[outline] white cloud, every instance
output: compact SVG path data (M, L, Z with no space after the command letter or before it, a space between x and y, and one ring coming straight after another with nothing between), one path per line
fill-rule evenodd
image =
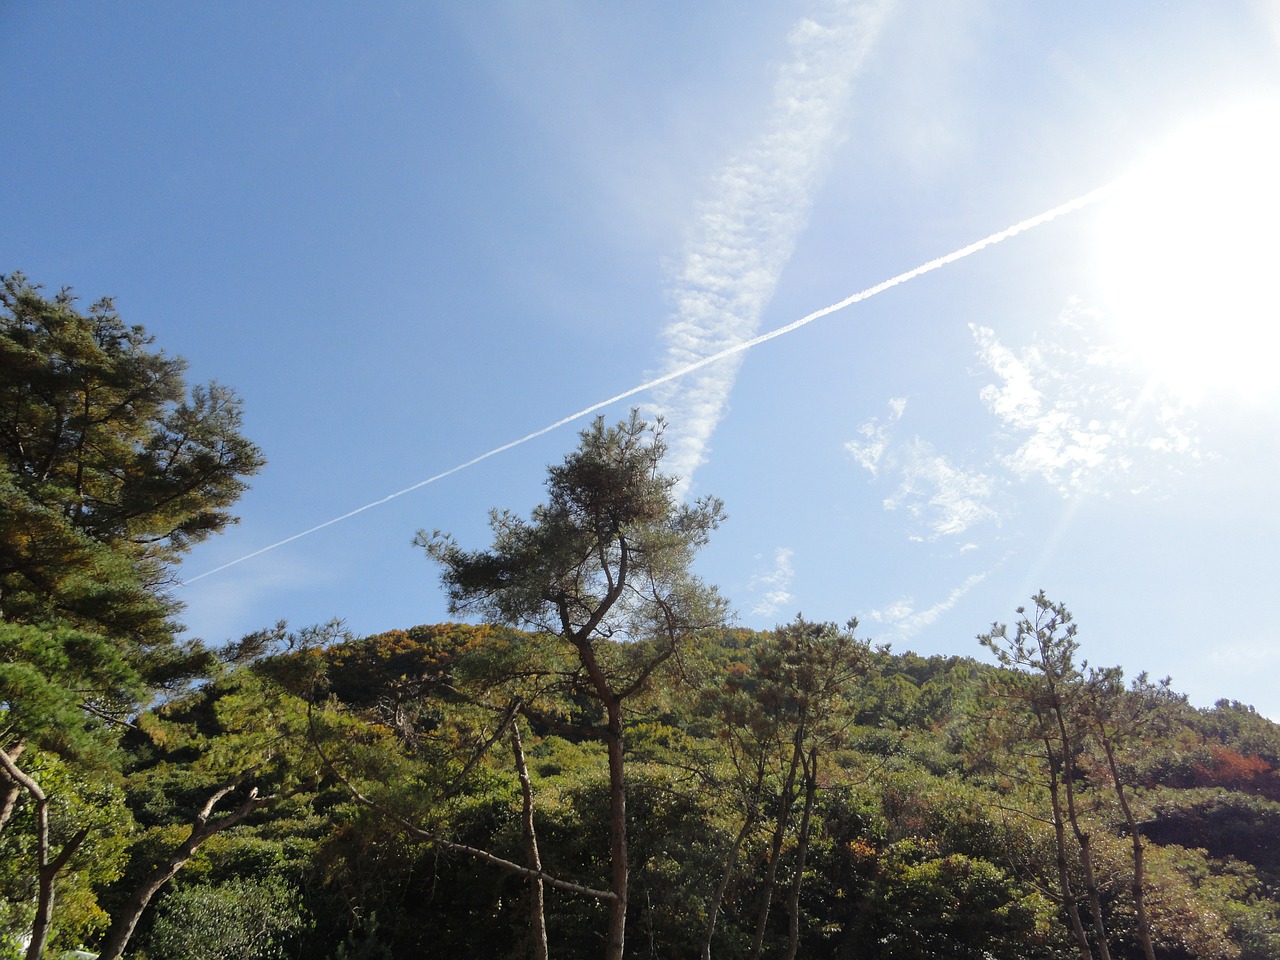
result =
M305 586L339 581L342 571L320 561L313 552L302 555L277 552L271 563L237 567L224 572L216 579L189 580L183 584L179 596L185 606L180 620L189 628L189 637L202 639L215 646L238 637L245 631L242 626L254 609L262 609L266 598L278 597ZM227 554L230 550L224 544L202 555ZM269 620L254 625L252 629L268 628L275 620Z
M986 578L987 573L983 572L969 577L961 584L950 592L946 598L921 611L915 609L913 597L902 598L881 609L873 610L869 616L873 620L886 625L891 631L890 639L906 640L935 623L946 613L955 607L961 598Z
M998 417L1014 425L1025 426L1034 423L1041 411L1042 395L1034 385L1031 362L1020 359L997 341L991 329L970 324L970 328L978 342L980 357L1003 382L1001 386L989 385L983 388L980 395ZM1033 353L1030 360L1038 359Z
M981 523L998 519L998 513L988 504L994 489L994 479L984 474L967 471L951 463L946 456L937 453L929 442L917 437L895 455L900 476L899 488L882 503L887 510L903 509L923 524L929 539L957 535Z
M1020 478L1039 477L1065 494L1087 489L1107 489L1123 476L1150 474L1158 458L1201 458L1200 445L1185 405L1156 395L1154 387L1139 377L1130 357L1097 337L1098 315L1072 302L1044 337L1018 352L1003 345L990 328L971 325L979 358L999 380L982 388L979 395L1015 446L998 460Z
M777 548L774 557L774 568L770 573L753 576L747 590L757 598L751 609L752 613L758 616L771 616L775 614L791 601L790 585L793 578L793 570L791 562L794 551L790 548Z
M900 419L906 407L907 398L894 398L889 401L890 415L883 424L878 418L872 418L861 425L857 432L865 439L848 441L845 446L859 464L874 476L878 476L880 465L888 447L888 436L889 428Z
M1255 671L1273 668L1280 665L1280 642L1260 639L1248 639L1217 645L1206 653L1206 658L1210 663L1236 669Z
M824 23L807 17L797 23L789 37L793 58L782 67L774 89L768 129L720 171L688 237L682 262L670 285L676 311L664 332L667 349L663 372L676 370L752 336L808 218L814 191L825 175L830 152L838 141L841 122L854 80L879 32L892 0L832 3ZM686 486L705 458L709 438L722 417L742 358L738 354L671 383L658 392L653 406L670 421L668 465Z
M912 541L923 542L960 534L981 523L1000 519L989 503L996 483L990 476L958 467L919 436L906 443L891 444L891 428L902 418L908 399L899 397L888 401L889 414L883 422L878 418L871 418L858 427L859 439L847 441L844 446L858 464L876 478L896 483L896 489L881 501L886 511L904 510L917 522L915 531L908 535ZM976 549L976 544L969 543L964 549Z

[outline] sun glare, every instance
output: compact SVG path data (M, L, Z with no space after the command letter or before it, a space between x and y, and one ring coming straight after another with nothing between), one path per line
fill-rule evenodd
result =
M1253 399L1280 394L1280 337L1280 101L1238 108L1185 127L1158 149L1122 183L1101 216L1102 229L1097 248L1107 304L1119 336L1153 378L1192 402L1210 391L1229 390Z

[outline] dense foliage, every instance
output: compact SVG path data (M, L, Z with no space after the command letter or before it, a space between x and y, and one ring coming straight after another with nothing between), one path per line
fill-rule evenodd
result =
M240 434L240 408L235 394L217 385L187 387L184 362L154 349L143 328L124 325L107 299L81 313L68 290L49 298L18 273L0 278L0 862L0 909L7 942L26 943L23 954L33 960L53 946L93 937L112 923L97 894L129 867L128 765L120 748L123 731L143 728L146 708L180 692L215 668L215 658L198 643L181 640L177 604L167 591L174 563L194 544L234 521L228 510L263 462L257 448Z
M495 691L529 682L507 674L510 663L571 667L547 638L506 628L444 624L356 639L326 634L285 640L184 698L153 711L125 741L127 779L81 780L60 815L105 824L99 843L130 864L104 872L103 855L74 862L65 873L60 924L92 943L92 927L76 919L86 902L113 911L141 871L190 832L190 812L229 771L270 755L275 771L259 780L278 797L200 847L142 920L132 955L161 958L232 956L224 944L258 935L276 954L301 957L407 957L442 953L520 957L530 950L529 880L476 857L471 850L525 865L520 775L504 731L520 721L542 867L547 876L608 889L609 773L600 741L509 716ZM992 724L1019 721L1005 694L1015 672L962 657L922 657L873 649L846 628L798 621L774 632L717 630L699 634L635 704L628 725L631 915L628 956L749 957L786 955L793 936L799 958L1080 957L1061 892L1048 780L1032 755L992 747ZM1280 945L1280 865L1276 858L1280 729L1241 704L1224 702L1203 711L1167 694L1144 731L1126 743L1118 759L1145 853L1145 901L1158 958L1274 958ZM1132 845L1101 742L1085 737L1073 759L1078 820L1091 837L1092 865L1111 957L1142 957L1132 896ZM597 956L604 951L608 907L590 896L548 886L543 909L552 956ZM17 880L29 851L29 807L20 802L5 840L4 876ZM1067 870L1093 956L1098 956L1083 870L1067 823ZM538 702L549 716L571 717L587 708L567 687ZM196 952L182 937L230 911L237 917ZM37 769L51 787L74 775L49 760ZM13 932L25 921L20 898L3 915Z
M1144 956L1133 890L1133 842L1101 740L1084 734L1073 746L1071 782L1076 826L1090 839L1088 871L1065 812L1059 850L1046 764L1033 752L992 746L995 733L1033 726L1007 693L1028 675L961 657L923 657L874 649L847 628L798 621L768 633L720 629L699 634L633 705L627 729L631 907L627 955L668 957L1070 958L1083 955L1124 958ZM520 765L506 738L519 725L543 877L580 884L583 890L547 886L542 906L551 956L598 956L606 950L608 906L591 892L609 889L610 769L600 740L512 715L500 690L524 689L530 677L508 672L513 661L547 672L571 667L552 639L507 628L445 624L310 647L260 661L250 669L312 701L311 740L329 764L305 799L229 831L223 848L210 847L187 883L222 884L239 875L291 883L300 895L292 942L297 956L475 955L523 957L532 952L531 879L492 861L528 865ZM1280 729L1237 703L1200 711L1166 691L1146 726L1118 747L1117 764L1143 852L1143 901L1156 958L1274 958L1280 921L1274 840L1280 805L1267 794L1280 769L1273 754ZM568 688L538 695L540 708L553 720L592 709ZM1071 906L1083 917L1084 947L1072 933ZM1122 688L1122 700L1148 697L1141 684ZM1103 934L1093 924L1091 898L1096 897Z

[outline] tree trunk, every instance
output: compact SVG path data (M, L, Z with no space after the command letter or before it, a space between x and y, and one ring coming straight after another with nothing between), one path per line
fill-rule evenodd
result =
M605 709L607 720L605 727L599 733L606 746L608 759L610 804L609 843L611 886L605 960L623 960L629 889L624 746L623 741L623 697L615 691L600 664L590 641L590 632L621 594L626 578L628 550L622 539L618 574L611 582L610 596L596 613L594 622L574 632L565 601L560 602L564 634L574 646L581 663L586 670L599 701Z
M534 809L532 788L519 728L520 720L513 716L511 727L512 748L522 792L522 832L530 867L541 873L542 867L533 815ZM530 928L534 960L548 960L549 955L545 916L545 897L543 881L540 876L532 879L530 885Z
M50 861L48 798L39 783L16 766L15 756L21 752L20 745L12 754L0 748L0 767L7 781L26 791L35 802L37 854L37 904L31 932L31 939L25 956L26 960L41 960L52 927L56 877L90 833L87 828L78 831L64 846L56 858Z
M1061 896L1068 915L1070 926L1082 960L1093 960L1093 954L1080 916L1075 894L1070 881L1067 864L1065 826L1061 807L1060 788L1057 766L1050 743L1045 740L1046 760L1049 770L1049 783L1053 825L1055 837L1055 850Z
M25 960L38 960L43 956L44 946L52 929L56 877L89 834L88 828L81 829L65 844L58 856L52 861L48 860L49 846L47 799L42 796L37 802L39 865L37 911L33 924L31 941Z
M117 960L123 953L143 913L156 893L189 861L199 843L195 843L186 854L180 852L150 872L139 886L134 890L121 908L99 948L99 960Z
M47 799L38 800L39 858L37 910L32 929L32 937L25 960L39 960L43 955L44 947L52 928L56 877L89 834L88 828L81 829L66 843L56 859L49 863Z
M0 833L2 833L11 817L23 788L18 780L9 774L4 764L0 764ZM11 763L15 764L25 748L25 743L20 741L6 751Z
M22 791L21 786L0 768L0 834L2 834L16 807L17 801Z
M1156 960L1152 941L1150 925L1145 904L1144 879L1144 852L1137 822L1122 785L1115 754L1115 745L1110 737L1104 735L1100 738L1106 755L1114 789L1131 837L1133 868L1131 891L1134 902L1138 928L1138 934L1145 960Z
M1107 934L1101 902L1100 894L1093 867L1090 835L1082 830L1072 814L1072 829L1076 836L1079 849L1079 857L1084 874L1087 897L1096 937L1100 960L1111 960Z
M795 777L803 757L803 746L804 728L802 723L795 733L791 759L780 797L768 864L756 920L756 928L753 938L751 954L752 960L759 960L763 951L763 943L775 885L777 869L794 798Z
M785 960L795 960L797 954L800 934L800 917L799 904L810 832L811 818L817 786L817 769L818 757L816 747L810 749L808 760L805 766L805 798L797 846L795 870L788 901L789 921L789 941Z
M629 871L627 844L626 803L621 713L620 705L615 700L608 704L609 718L606 739L608 754L610 801L610 838L611 890L614 896L610 903L605 960L623 960L628 899Z
M708 905L708 918L701 953L703 960L711 960L711 946L718 919L718 912L736 867L741 848L746 838L754 827L758 817L754 811L750 811L735 838L725 861L724 871Z
M614 893L610 890L602 890L567 881L524 865L498 857L487 851L451 840L422 828L406 818L384 807L359 791L333 762L321 752L320 756L326 770L342 783L353 800L397 825L410 835L450 851L496 867L514 875L529 879L538 879L550 886L599 900L614 900Z
M719 882L708 905L708 919L701 954L704 960L711 960L711 945L718 919L719 910L735 869L742 846L758 821L763 789L765 770L764 758L761 753L756 764L755 779L746 803L747 809L743 824L737 834L725 859L725 865Z
M1111 960L1107 934L1096 877L1093 867L1090 836L1081 825L1075 794L1074 779L1075 770L1072 755L1074 741L1068 732L1061 702L1055 702L1054 709L1058 727L1063 756L1064 773L1063 778L1067 802L1067 816L1079 850L1079 859L1085 880L1086 892L1097 943L1100 960Z
M240 822L256 809L268 802L268 798L259 798L255 787L237 809L216 820L210 820L215 805L242 782L243 778L237 778L222 785L210 796L195 817L188 837L174 851L168 860L154 868L131 894L115 917L99 948L99 960L118 960L124 952L140 918L156 893L188 863L200 846L211 837Z

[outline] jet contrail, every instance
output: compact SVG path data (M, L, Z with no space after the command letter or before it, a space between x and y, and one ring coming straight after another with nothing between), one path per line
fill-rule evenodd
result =
M725 358L739 354L869 298L996 244L1101 200L1122 182L1121 178L1030 218L1026 219L957 250L897 275L776 329L740 342L582 409L544 427L407 487L185 580L179 586L190 584L271 551L422 488L546 434L620 401L694 372Z

